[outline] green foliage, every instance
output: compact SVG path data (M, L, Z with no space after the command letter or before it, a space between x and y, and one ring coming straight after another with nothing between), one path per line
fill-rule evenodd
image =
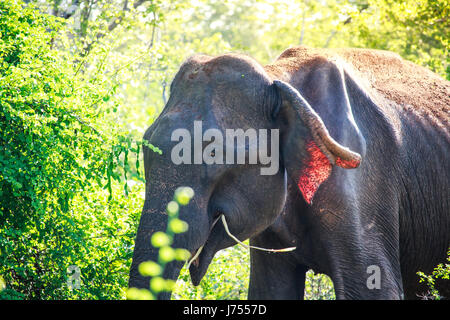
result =
M448 49L450 26L448 20L450 6L448 0L410 0L406 1L392 0L337 0L315 1L277 0L266 1L254 0L241 1L235 0L226 1L199 1L190 4L189 9L182 12L170 12L165 19L179 19L184 27L181 31L176 23L167 27L167 32L174 43L168 47L172 48L185 47L188 55L198 39L205 40L204 46L196 51L214 55L230 51L238 51L249 54L264 64L272 61L286 48L301 44L313 47L358 47L388 50L395 52L407 59L431 69L444 77L450 78ZM212 40L216 42L215 49L208 43ZM169 53L168 58L172 57L174 53Z
M361 10L351 10L347 13L352 18L352 22L346 26L345 32L352 32L353 38L349 45L371 48L389 50L398 53L403 57L416 63L427 67L450 80L449 36L450 26L448 19L450 15L450 4L448 0L409 0L405 1L391 0L367 0Z
M1 298L52 299L79 298L119 298L123 296L122 287L126 286L127 263L131 257L132 242L142 200L142 182L129 192L128 183L129 175L139 178L139 170L128 165L128 153L139 153L141 142L134 142L130 136L114 125L113 116L108 115L110 106L107 102L114 89L100 77L88 76L80 71L79 56L62 50L64 37L61 31L64 27L60 21L52 16L40 13L36 8L9 0L0 2L0 196L0 272L7 287L0 294ZM82 282L90 285L71 292L66 285L68 265L77 265L81 270ZM123 178L125 187L120 185Z
M420 278L420 283L425 282L429 288L429 291L427 295L422 298L427 299L432 298L430 299L439 300L442 298L439 293L436 287L436 280L440 279L448 281L450 280L450 249L447 253L447 263L443 264L439 264L433 271L431 275L427 275L422 272L417 273Z
M335 295L334 288L332 280L327 276L323 274L316 274L311 270L309 270L306 275L304 298L306 300L335 300Z

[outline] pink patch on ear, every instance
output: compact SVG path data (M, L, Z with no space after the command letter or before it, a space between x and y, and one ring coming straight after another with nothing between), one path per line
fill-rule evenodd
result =
M342 160L341 158L337 157L335 162L336 164L337 165L343 168L348 169L357 168L360 164L360 160L355 159L349 160Z
M313 197L320 185L322 183L328 178L331 173L332 167L331 163L325 155L313 141L311 141L306 145L306 149L309 155L308 159L303 163L303 167L298 181L298 186L305 200L310 205Z

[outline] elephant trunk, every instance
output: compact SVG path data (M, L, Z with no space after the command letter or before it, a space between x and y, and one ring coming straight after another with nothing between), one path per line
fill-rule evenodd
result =
M174 188L170 188L163 190L157 186L152 192L146 192L146 198L139 225L137 232L128 286L141 289L149 289L151 277L141 275L138 269L141 263L147 261L158 261L158 257L159 249L152 246L151 242L151 238L154 233L160 231L166 231L167 227L168 217L165 211L167 205L172 199ZM198 248L205 241L208 235L209 225L209 221L203 206L199 206L198 201L193 201L184 207L180 207L180 218L188 223L190 229L186 232L181 234L176 234L172 246L174 248L184 248L191 252ZM163 277L166 279L176 280L184 264L184 261L172 261L165 266ZM163 292L158 295L158 299L169 300L171 292Z
M151 260L152 261L158 261L158 248L154 248L151 243L151 236L158 231L165 231L167 224L167 215L159 213L154 213L152 214L146 213L144 208L139 226L138 228L132 262L130 272L129 285L130 289L132 287L142 289L149 289L149 285L151 277L141 275L138 269L139 265L143 262ZM176 263L171 263L165 266L164 278L176 280L181 269L182 265L180 266L176 265ZM170 299L170 294L164 292L157 297L160 299Z

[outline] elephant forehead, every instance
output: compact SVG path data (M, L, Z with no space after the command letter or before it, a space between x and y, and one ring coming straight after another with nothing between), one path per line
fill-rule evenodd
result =
M181 67L179 72L182 79L185 81L199 80L212 81L216 80L220 82L227 80L239 80L248 76L252 81L256 78L265 79L268 81L268 77L263 67L254 59L245 55L241 54L230 53L214 57L199 55L194 56L188 59Z

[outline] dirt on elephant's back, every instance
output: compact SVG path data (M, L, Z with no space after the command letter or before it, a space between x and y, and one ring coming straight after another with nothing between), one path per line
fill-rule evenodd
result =
M293 67L297 70L307 66L309 62L320 56L330 59L340 58L350 65L353 73L359 78L367 80L366 84L387 99L395 102L398 106L406 111L412 111L428 118L439 119L440 124L448 129L448 125L450 106L450 82L444 79L427 69L405 60L398 55L388 51L365 49L314 49L301 46L289 49L282 53L278 60L265 68L276 74L284 70L292 71Z

